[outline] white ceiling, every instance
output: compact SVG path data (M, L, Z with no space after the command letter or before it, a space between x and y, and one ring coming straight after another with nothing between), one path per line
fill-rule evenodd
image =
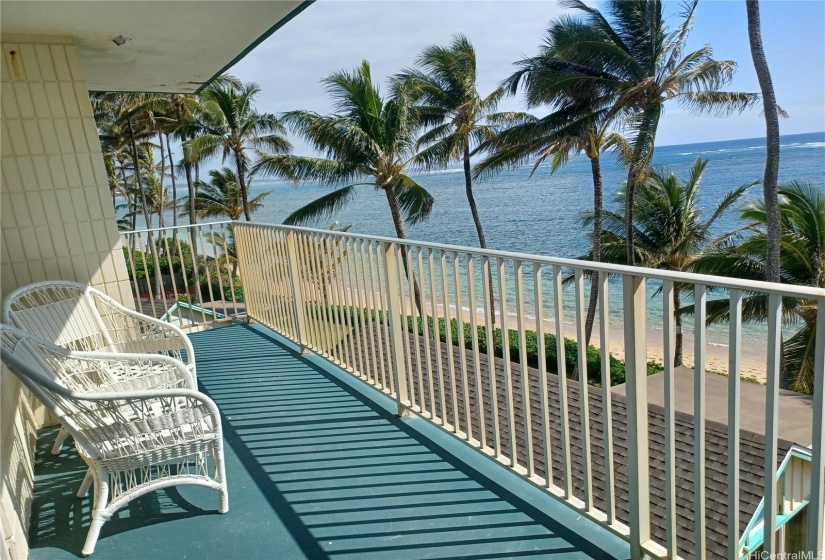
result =
M194 92L227 67L254 45L277 29L309 4L300 0L263 0L241 1L216 0L196 1L149 1L3 0L0 9L0 34L72 37L78 46L90 90L113 91ZM112 40L120 36L127 39L121 47Z

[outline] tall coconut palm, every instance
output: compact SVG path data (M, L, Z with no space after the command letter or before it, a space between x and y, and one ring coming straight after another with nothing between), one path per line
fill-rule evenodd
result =
M220 170L213 170L209 171L210 183L198 182L194 205L199 218L226 217L234 221L240 220L244 212L244 206L239 182L236 174L231 168L225 167ZM248 201L247 205L250 213L262 208L264 200L270 195L271 191L259 194ZM181 201L183 207L188 206L188 196Z
M812 182L791 181L778 187L781 222L781 283L816 287L825 289L825 188ZM762 200L751 203L741 211L741 218L751 224L744 239L733 239L698 259L694 264L694 271L701 273L730 276L753 280L764 280L768 266L766 257L770 223L766 205ZM798 325L798 329L783 345L782 349L785 374L781 380L783 387L801 392L812 393L816 332L817 308L815 301L795 298L782 298L784 324ZM748 293L743 297L742 320L761 322L767 319L767 295L760 293ZM708 323L728 321L729 301L715 299L708 302Z
M779 126L779 115L770 72L762 43L759 5L758 0L746 0L746 8L750 49L755 69L764 101L764 115L766 123L766 141L767 151L763 185L763 193L768 221L767 234L766 281L780 282L780 265L781 235L780 214L777 189L780 153Z
M369 63L365 61L353 71L338 71L321 81L332 98L336 112L327 116L307 111L295 111L284 115L284 121L326 157L311 157L291 155L262 155L255 171L301 181L318 181L332 185L345 185L293 212L283 223L294 224L314 221L331 215L352 200L358 185L369 185L386 196L397 238L406 239L405 224L411 225L426 220L435 201L427 190L406 173L406 169L413 161L420 127L429 123L420 107L416 106L414 89L408 82L394 81L392 95L387 98L382 96L378 86L373 83ZM414 285L416 304L421 308L418 288Z
M185 143L191 160L202 161L221 155L224 162L230 157L234 164L243 203L243 213L247 221L251 221L251 211L249 206L248 175L252 165L251 152L282 154L287 153L292 147L285 137L286 128L274 114L258 112L254 107L254 101L261 88L257 84L249 83L237 88L236 84L219 81L208 86L201 95L203 112L198 123L198 135Z
M704 217L699 201L699 187L708 161L698 158L683 183L667 168L653 168L634 193L634 256L636 261L652 268L685 272L695 271L695 262L704 254L720 246L733 237L737 232L730 232L714 238L710 231L716 221L726 213L756 182L741 185L727 193L716 206L710 217ZM602 244L602 256L604 261L619 264L627 264L625 248L626 242L623 216L615 212L606 211ZM681 332L682 318L681 313L675 313L676 333L674 366L683 365L683 337ZM678 282L674 282L675 309L680 309L683 286ZM582 221L585 226L591 225L593 213L586 213ZM622 192L622 198L628 194Z
M570 98L582 100L592 96L598 103L582 105L598 112L609 106L611 115L621 115L632 134L633 150L628 172L625 214L626 263L635 264L633 213L634 190L652 161L656 133L666 103L674 99L695 114L725 115L743 110L759 101L758 94L720 91L730 82L738 66L732 61L712 59L712 48L707 45L685 55L685 51L698 0L693 0L686 5L679 25L672 30L664 19L662 0L608 0L605 13L587 5L581 0L565 0L563 4L581 17L564 16L551 23L541 55L516 62L518 69L507 81L509 87L515 87L520 82L540 75L548 94L558 91L562 106Z

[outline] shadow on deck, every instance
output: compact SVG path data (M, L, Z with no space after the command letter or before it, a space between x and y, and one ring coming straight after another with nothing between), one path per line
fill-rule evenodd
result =
M395 419L393 401L316 356L299 356L294 346L260 326L235 326L193 334L201 389L215 399L223 414L231 509L227 515L217 515L217 495L205 489L185 486L154 492L132 502L104 526L93 558L347 559L408 558L628 558L628 545L420 418ZM74 497L85 470L73 447L67 445L59 458L47 454L55 429L42 430L37 444L36 481L30 533L31 560L78 557L89 522L89 500Z

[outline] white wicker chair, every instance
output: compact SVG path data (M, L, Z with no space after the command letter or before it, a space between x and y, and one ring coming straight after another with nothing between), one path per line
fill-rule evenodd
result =
M65 281L44 281L25 286L10 293L3 303L3 321L70 350L79 351L130 353L150 353L170 356L184 362L195 380L192 389L197 389L194 349L186 334L178 327L127 308L100 291L83 284ZM52 454L58 454L67 435L66 430L60 430L52 450Z
M2 344L2 360L60 421L73 437L80 455L90 468L77 494L84 497L94 482L94 500L89 531L81 554L87 555L93 552L102 526L115 512L132 500L151 491L182 484L202 485L219 492L219 513L228 512L228 497L225 473L221 424L218 408L206 395L184 387L192 381L183 365L169 357L141 355L92 354L71 352L10 326L0 325ZM154 375L128 376L137 369L154 371Z

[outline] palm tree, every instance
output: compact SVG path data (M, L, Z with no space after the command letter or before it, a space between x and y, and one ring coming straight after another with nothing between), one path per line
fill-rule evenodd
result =
M295 211L285 220L286 224L306 223L330 216L354 198L358 185L370 185L385 195L398 239L406 239L405 224L411 225L425 220L430 213L434 200L427 190L404 172L414 160L419 127L430 123L421 108L416 106L414 87L407 81L394 81L390 98L384 98L372 80L369 63L364 61L353 72L337 71L322 81L333 100L336 112L327 116L307 111L297 111L285 114L284 121L326 157L311 157L291 155L262 155L254 171L301 181L318 181L334 185L345 185ZM418 287L407 270L414 287L416 304L421 309Z
M781 219L781 283L825 288L825 191L822 186L811 182L792 181L779 186L778 190ZM741 240L733 239L698 259L694 264L694 272L738 277L753 280L764 280L768 266L766 251L769 240L770 221L765 202L760 200L749 205L741 211L741 218L751 224L746 230L749 235ZM784 366L782 386L800 392L812 393L816 332L817 308L815 300L787 298L782 299L784 324L800 325L795 334L784 342L782 350ZM762 322L767 319L767 296L762 293L751 293L742 298L742 320ZM728 321L729 302L725 300L710 300L708 304L708 323Z
M766 139L767 153L763 183L763 191L768 220L767 236L766 281L780 282L780 271L781 229L777 187L780 155L779 124L779 114L770 73L762 43L759 5L758 0L746 0L749 42L754 65L764 102L764 113L766 124Z
M664 19L662 0L608 0L605 14L579 0L565 0L565 6L580 13L582 18L563 16L552 23L541 55L517 62L518 69L507 81L511 87L521 81L541 75L547 95L558 93L561 106L571 99L593 98L594 102L582 106L591 111L602 111L609 107L609 115L620 115L632 134L633 149L628 172L625 214L626 263L635 264L633 203L635 186L643 179L652 159L656 133L666 102L675 99L693 113L723 115L743 110L759 101L758 94L720 91L729 82L737 67L734 61L718 61L712 58L712 48L708 45L689 53L684 53L698 0L689 1L681 15L682 21L675 29L670 29Z
M211 170L209 174L211 179L209 183L201 182L196 183L197 190L194 204L198 218L207 218L225 216L234 221L240 220L241 216L244 212L244 206L238 177L232 169L225 167L220 170ZM263 205L263 200L271 194L271 191L259 194L248 201L247 205L250 213L260 209ZM188 196L181 201L181 206L188 206Z
M233 158L243 205L243 213L247 221L251 221L251 210L249 206L248 175L252 164L249 154L250 149L262 153L283 154L291 150L292 146L285 138L286 129L274 114L257 112L252 104L261 87L251 82L241 86L231 82L217 81L206 88L201 95L203 111L196 126L198 133L195 137L185 143L189 161L204 161L221 154L223 159Z
M698 158L694 164L684 182L680 183L676 175L665 168L653 168L635 192L634 239L634 256L636 261L652 268L684 272L694 271L695 262L704 254L716 248L735 236L736 232L727 233L715 238L711 238L710 231L715 222L729 210L756 182L741 185L725 195L708 218L704 218L699 203L699 187L708 161ZM625 248L626 242L623 216L615 212L606 211L602 244L602 257L604 261L619 264L627 264ZM682 315L675 313L676 338L674 366L682 366L683 360ZM674 282L674 308L678 310L681 306L682 283ZM593 213L586 213L582 222L586 226L592 225ZM622 192L621 199L628 195Z

